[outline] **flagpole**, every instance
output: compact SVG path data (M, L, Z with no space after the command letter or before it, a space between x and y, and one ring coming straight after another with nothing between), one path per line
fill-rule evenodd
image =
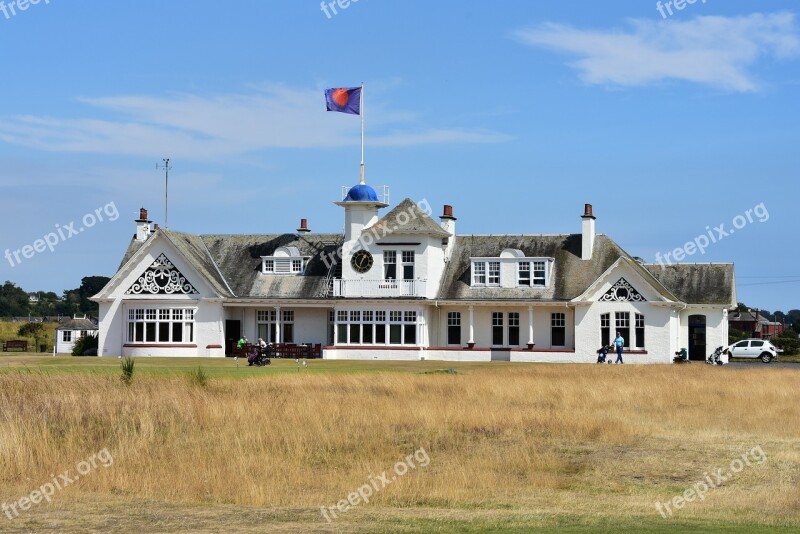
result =
M360 105L361 127L361 153L360 176L360 184L365 184L364 152L364 86L363 81L361 85L360 98Z

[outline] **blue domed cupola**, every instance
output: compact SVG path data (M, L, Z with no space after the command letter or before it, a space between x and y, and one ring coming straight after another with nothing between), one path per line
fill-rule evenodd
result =
M345 241L343 250L347 249L349 241L355 241L360 237L363 230L378 221L378 210L387 207L387 203L383 202L376 192L374 188L362 182L350 188L343 199L335 204L345 209Z
M350 188L347 195L342 202L379 202L377 194L371 186L361 183Z

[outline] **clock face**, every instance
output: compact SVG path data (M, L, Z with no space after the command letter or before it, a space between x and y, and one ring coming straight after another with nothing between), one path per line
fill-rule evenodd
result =
M373 264L373 258L371 254L365 250L359 250L352 256L351 261L351 265L354 270L359 273L365 273L370 270Z

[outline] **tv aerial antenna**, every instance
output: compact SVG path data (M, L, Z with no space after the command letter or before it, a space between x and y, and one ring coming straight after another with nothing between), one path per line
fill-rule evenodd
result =
M170 158L162 158L163 164L156 164L156 169L159 170L163 169L165 173L165 212L164 227L168 229L168 180L169 172L171 169L170 162Z

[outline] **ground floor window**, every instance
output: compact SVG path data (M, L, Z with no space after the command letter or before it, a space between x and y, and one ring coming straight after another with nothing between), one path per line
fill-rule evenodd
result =
M631 330L630 319L630 312L614 312L614 319L615 329L611 331L611 313L600 314L600 321L601 325L600 332L602 345L607 345L612 344L618 332L623 337L624 341L623 346L627 348L634 347L638 349L645 349L645 316L636 312L634 318L635 322L633 331Z
M551 313L551 346L556 347L562 347L566 346L566 314L561 312Z
M606 346L610 345L610 313L600 314L600 321L601 325L600 329L601 339L601 345Z
M645 345L645 326L644 315L636 313L635 316L635 328L636 338L635 347L644 349Z
M129 309L127 325L127 343L192 343L194 339L194 309L180 308L139 308L137 309Z
M520 314L517 312L509 312L508 315L508 346L519 346L520 328Z
M64 331L63 332L62 341L67 342L71 342L72 340L72 331L66 330Z
M278 312L275 310L258 310L256 319L258 336L268 343L280 342L285 343L294 343L294 311L290 310L281 310L281 335L279 340L277 337L277 324Z
M520 312L509 312L505 314L502 312L492 312L492 346L498 347L505 346L514 347L520 345Z
M379 310L337 310L335 317L336 344L373 345L416 345L418 336L417 311Z
M504 346L504 317L502 312L492 312L492 346Z
M624 341L623 347L630 348L630 312L615 312L616 331L623 337Z
M448 312L447 317L447 341L448 345L461 345L461 312Z

